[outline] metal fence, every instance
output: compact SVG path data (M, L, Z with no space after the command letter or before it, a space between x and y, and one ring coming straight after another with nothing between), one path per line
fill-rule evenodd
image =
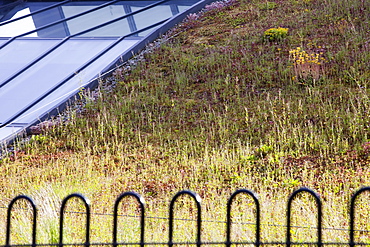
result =
M168 232L169 233L167 242L158 243L146 242L144 238L146 229L145 226L145 205L143 197L135 192L126 192L120 195L114 203L113 220L112 242L95 244L90 241L91 210L89 201L82 195L77 193L71 194L64 199L61 204L59 220L59 244L39 244L36 242L37 222L37 208L34 202L30 197L23 195L15 197L10 203L7 210L6 235L5 243L4 247L19 246L10 244L12 214L14 204L20 200L24 200L32 206L32 243L23 245L35 247L40 246L55 246L62 247L70 244L63 243L64 231L64 221L66 210L66 205L69 200L73 198L77 198L83 202L85 210L83 213L86 217L84 241L83 243L72 245L80 245L88 247L94 245L109 245L115 247L122 245L135 245L143 247L146 245L165 245L169 247L176 245L195 245L199 247L202 245L222 245L228 247L238 245L253 245L257 247L271 245L285 246L289 247L293 245L312 245L320 247L324 245L346 245L353 247L356 245L370 245L370 243L355 242L355 221L356 201L363 192L370 191L370 187L364 187L356 191L352 196L350 200L349 211L349 227L348 231L349 237L349 242L323 242L322 209L322 201L318 195L310 189L304 187L296 190L289 196L286 211L286 230L285 241L281 242L261 242L261 212L259 199L255 193L246 189L240 189L234 192L229 198L227 202L226 229L226 238L224 242L202 242L202 234L201 199L199 195L189 190L180 191L173 197L169 205ZM296 242L292 241L292 203L298 195L304 193L310 195L315 202L317 211L317 226L312 228L317 233L317 240L310 242ZM255 233L254 240L247 242L235 242L231 240L232 230L232 207L233 202L240 194L244 194L250 197L254 203L255 211ZM184 195L189 196L194 200L197 209L196 226L196 241L183 243L175 242L173 238L174 234L174 208L179 197ZM133 197L137 202L140 209L140 240L136 243L123 243L117 241L118 229L118 211L121 201L128 197Z

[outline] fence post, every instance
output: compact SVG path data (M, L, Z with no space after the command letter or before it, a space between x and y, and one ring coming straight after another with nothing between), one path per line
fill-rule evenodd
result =
M231 205L233 200L238 194L245 193L251 196L253 199L255 203L256 207L256 233L255 246L258 247L260 246L260 206L258 198L252 191L244 189L240 189L236 191L235 191L230 197L227 203L227 215L226 236L226 247L230 247L232 243L231 242Z
M364 187L358 190L352 195L350 203L350 239L349 243L350 247L354 247L355 245L354 239L354 235L355 213L355 204L357 197L361 194L366 191L370 191L370 187Z
M37 210L36 206L34 202L30 197L24 195L20 195L16 197L10 202L10 203L8 207L7 214L6 233L6 241L5 246L8 247L10 246L10 242L11 220L11 212L16 201L23 199L27 201L31 204L33 212L32 227L32 247L36 247L36 229L37 223L36 225L37 215Z
M173 198L170 203L169 212L169 239L168 246L171 247L173 246L173 225L174 215L173 208L176 201L178 197L184 194L190 195L195 201L197 206L197 244L196 242L197 247L201 247L201 199L199 195L191 191L187 190L183 190L183 191L178 192Z
M318 215L318 221L317 225L318 233L317 231L318 236L317 245L320 247L322 246L322 205L320 197L313 191L311 189L305 188L300 188L292 193L289 198L288 202L287 211L287 225L286 246L289 247L291 246L291 206L292 202L298 194L305 192L307 192L313 196L316 202L318 211L317 213Z
M64 199L63 199L60 212L60 219L59 238L59 247L63 247L63 236L64 218L65 208L68 201L73 198L78 198L82 200L84 204L86 211L86 226L85 241L84 245L85 247L89 247L90 243L90 204L89 200L82 195L77 193L74 193L69 195Z
M115 202L114 209L113 233L113 247L117 247L118 246L117 239L118 217L118 208L120 201L124 198L128 196L132 196L136 198L140 206L141 211L140 228L141 226L140 239L140 247L144 247L145 225L145 201L143 197L135 192L125 192L118 197Z

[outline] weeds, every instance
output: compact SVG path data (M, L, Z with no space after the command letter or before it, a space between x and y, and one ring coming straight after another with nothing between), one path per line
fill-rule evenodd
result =
M146 198L149 216L167 216L168 198L181 189L190 189L199 193L204 200L204 219L223 220L226 199L237 188L251 188L261 196L263 227L262 237L264 241L283 241L285 228L270 225L284 225L286 196L297 186L307 186L318 192L325 202L324 228L348 228L347 199L354 190L369 183L369 130L370 126L369 75L369 1L325 0L299 1L279 1L276 5L257 0L251 2L241 1L215 3L209 10L190 17L191 25L182 24L172 31L173 37L148 54L134 67L117 73L117 87L111 91L100 90L97 100L90 100L82 112L72 112L68 122L48 128L17 152L8 155L0 161L0 189L4 205L9 199L20 193L34 192L35 188L49 183L59 190L58 197L63 198L67 192L81 192L93 200L94 212L111 212L111 202L123 191L135 190ZM154 218L149 224L151 234L147 240L163 240L168 234L165 222ZM300 210L300 206L309 202L303 198L298 202L297 209L304 216L295 218L295 224L313 226L312 205ZM260 35L273 26L289 28L289 36L266 42ZM223 225L205 225L205 240L223 241ZM348 237L344 231L328 230L328 241L345 241ZM233 237L237 240L251 238L251 229L241 227ZM94 228L93 241L103 241L109 234ZM101 216L96 218L104 230L111 228L111 221ZM303 230L294 233L294 239L311 239L311 235ZM183 224L184 240L191 235L191 225ZM120 237L131 237L136 230L130 228L127 233L123 228ZM135 207L126 204L123 208L135 216ZM246 212L240 221L251 222L252 215ZM184 201L183 213L195 217L184 209L192 203ZM366 217L359 217L361 228L366 226Z
M273 2L265 1L267 2L260 3L257 5L259 9L264 10L271 10L277 8L278 4L274 2Z

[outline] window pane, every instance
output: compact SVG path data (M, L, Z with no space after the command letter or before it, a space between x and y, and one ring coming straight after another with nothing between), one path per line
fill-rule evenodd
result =
M67 21L67 24L70 35L78 33L120 17L126 14L123 5L112 5L107 7L106 7L82 16L73 20ZM114 36L112 37L122 36L130 32L128 22L125 18L124 20L116 22L115 23L93 31L83 35L84 37L89 36L99 37ZM80 12L86 11L95 6L63 6L62 8L65 16L68 17L76 14Z
M11 37L20 35L29 31L35 30L35 26L32 18L31 16L5 25L0 26L0 37ZM25 15L30 14L30 10L28 7L17 12L11 19L14 19ZM33 33L32 37L36 37L38 35L34 34Z
M30 40L23 39L19 39L9 44L0 50L0 56L2 60L7 62L5 63L1 63L0 70L0 84L16 72L20 70L28 64L46 51L59 41L50 39L46 40L42 39L38 40L34 39Z
M142 12L135 15L134 16L135 23L138 30L144 28L153 24L161 21L172 16L172 12L170 6L168 5L164 5L160 6L157 6ZM145 35L149 33L151 31L147 30L149 31L143 32L139 35ZM132 7L132 11L135 11L140 8L136 7ZM150 16L150 18L147 17Z
M0 122L4 122L39 97L59 83L71 74L75 73L77 69L87 62L102 50L114 41L110 40L70 40L65 45L33 67L15 79L10 83L0 89L0 105L7 105L7 108L0 107ZM28 112L25 117L16 121L26 122L30 122L37 118L54 104L64 99L73 92L84 86L109 64L116 59L118 54L120 54L135 44L139 40L128 40L122 42L113 49L106 53L90 66L75 76L67 83Z

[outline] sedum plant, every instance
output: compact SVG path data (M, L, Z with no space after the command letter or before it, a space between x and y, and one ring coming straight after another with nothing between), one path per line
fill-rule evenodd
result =
M288 34L288 30L290 29L286 28L279 27L277 28L271 28L265 31L263 37L265 41L280 41L284 39Z

